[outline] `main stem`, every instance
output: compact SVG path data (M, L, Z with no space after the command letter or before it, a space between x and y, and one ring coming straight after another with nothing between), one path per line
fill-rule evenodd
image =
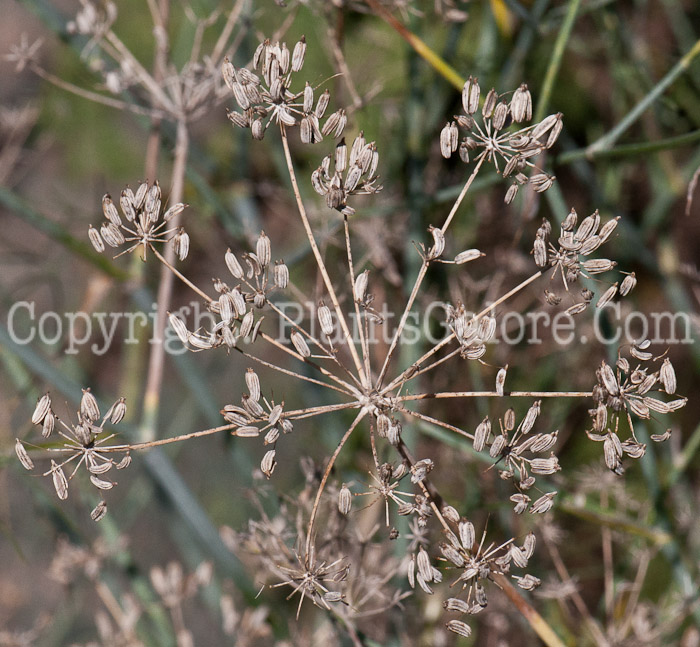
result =
M151 349L144 399L140 438L144 441L154 440L159 407L165 357L165 348L161 335L165 328L169 306L173 291L174 273L165 265L161 271L157 297L157 307L154 328L156 340ZM184 182L189 145L189 139L186 121L182 118L178 123L171 185L170 202L174 204L182 201L184 190ZM164 259L169 266L175 263L175 251L173 245L167 245ZM179 226L180 214L172 220L173 227Z
M299 190L289 148L285 126L280 124L281 134L285 156L289 174L302 223L325 285L332 302L345 337L357 371L363 385L368 386L367 378L362 363L358 354L344 314L340 307L337 297L312 231Z

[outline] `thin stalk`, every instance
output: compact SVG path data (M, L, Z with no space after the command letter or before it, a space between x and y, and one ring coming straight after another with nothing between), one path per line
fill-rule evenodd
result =
M541 121L546 113L549 102L557 75L559 71L566 45L571 35L577 14L581 4L581 0L570 0L567 7L566 14L557 37L547 70L533 120L536 123Z
M467 432L457 427L422 413L409 409L402 409L403 413L414 417L427 423L435 425L454 432L467 438L473 441L473 434Z
M178 270L164 257L161 255L153 245L148 245L160 262L171 272L185 284L189 287L205 301L206 304L211 303L215 300L208 295L195 285Z
M407 320L423 280L427 272L430 262L427 258L424 258L422 265L402 315L400 322L394 335L376 384L377 389L381 388L381 384L387 370L395 349L400 339ZM481 157L462 189L444 223L441 228L442 233L445 233L460 206L479 171L484 161L485 157Z
M240 349L236 348L243 356L271 369L294 378L301 380L336 391L345 395L356 397L356 394L344 388L340 388L331 384L315 379L266 361L251 354L245 352ZM319 368L316 364L310 363L310 365ZM295 357L300 358L295 353Z
M158 415L165 357L165 347L161 339L157 339L151 350L146 383L141 424L141 437L144 441L151 440L155 437L155 429ZM170 199L173 204L182 201L189 144L187 124L182 120L178 124L171 187ZM156 316L154 324L154 330L158 336L164 331L167 314L173 291L174 275L170 268L163 266L158 289ZM166 249L165 260L171 267L175 259L174 247L170 245ZM173 228L178 226L180 214L172 220Z
M431 393L415 394L396 397L397 401L411 401L433 399L470 398L475 397L479 398L488 397L523 397L546 398L583 398L592 397L592 392L568 391L563 392L545 391L504 391L503 396L494 391L466 391L462 392L451 392Z
M570 587L571 592L569 596L572 600L578 612L585 621L591 635L598 647L610 647L610 643L605 636L597 623L590 613L575 584ZM556 570L563 584L572 584L572 579L566 567L554 542L548 538L547 533L543 533L544 537L544 541Z
M361 381L364 385L368 385L364 369L351 335L344 313L340 307L339 302L313 234L299 190L290 152L286 132L284 125L280 124L281 135L288 171L299 212L308 240L313 252L321 275L332 302L356 368Z
M692 144L700 140L700 129L680 135L650 142L637 142L589 152L587 148L568 151L563 153L556 158L556 165L567 164L585 158L589 160L624 157L630 157L674 149Z
M591 144L585 149L586 157L590 159L601 150L608 150L637 120L656 99L683 73L687 70L692 62L700 53L700 38L693 46L664 77L622 120L619 124L608 133Z
M510 583L508 579L503 574L493 574L492 576L494 581L501 589L509 600L523 616L547 647L566 647L547 622L542 617L517 591Z
M346 393L359 396L359 392L355 389L351 385L321 366L310 360L301 356L295 351L280 343L265 333L259 333L262 338L284 352L304 363L315 368L327 377L346 389Z
M320 499L331 471L340 452L356 427L366 414L366 410L362 409L358 414L340 441L333 454L330 458L327 465L318 488L309 520L306 539L305 554L310 555L313 528L320 503Z
M395 388L398 384L406 381L414 366L418 366L436 353L445 346L455 339L455 334L453 332L427 352L410 367L409 367L392 381L389 385L381 390L381 394L383 395ZM542 276L542 271L538 271L495 301L473 317L470 321L476 321L507 300L533 282L537 279Z
M59 77L54 75L33 63L30 66L33 72L42 79L70 93L93 102L120 110L131 112L135 114L147 116L151 118L162 118L166 116L166 112L162 110L144 107L102 95L98 93L87 90L64 80Z
M358 324L358 328L360 336L360 340L364 362L366 375L371 378L371 372L368 341L360 311L359 305L357 301L353 299L354 306ZM350 288L351 294L355 283L355 276L352 252L350 238L348 218L346 214L344 217L344 224L345 240L348 262Z

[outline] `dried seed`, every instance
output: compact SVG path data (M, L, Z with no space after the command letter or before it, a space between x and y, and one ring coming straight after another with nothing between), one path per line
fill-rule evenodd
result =
M104 241L103 242L99 232L91 225L89 225L88 234L90 241L94 248L98 253L102 253L105 249Z
M305 58L306 48L306 43L305 38L303 35L297 43L296 43L292 53L291 60L291 68L293 72L299 72L303 66Z
M618 290L618 283L616 282L605 291L596 304L596 307L601 308L605 307L615 296Z
M532 99L527 86L524 82L513 94L510 105L510 110L514 121L519 123L525 121L529 121L532 117Z
M477 111L479 103L480 89L477 79L470 76L463 88L462 93L462 102L465 113L469 115L473 114Z
M96 507L91 511L90 516L93 521L97 522L104 518L107 512L107 503L103 500L98 503Z
M488 93L484 101L482 108L482 115L484 119L488 119L492 116L498 100L498 95L493 87Z
M101 490L109 490L113 488L116 483L109 481L101 479L94 475L90 475L90 480L94 486Z
M261 433L259 428L255 426L251 425L244 425L235 430L232 434L238 437L247 438L258 437Z
M256 243L256 255L261 265L264 267L268 266L271 260L271 246L269 237L262 231Z
M54 460L51 460L51 471L54 487L58 497L61 501L67 499L68 495L68 482L62 469Z
M255 401L259 401L261 395L260 382L259 378L257 374L252 368L248 368L245 375L245 381L248 389L250 393L250 397Z
M298 353L302 358L308 358L311 354L309 347L304 337L301 333L294 329L291 334L291 341L293 345Z
M506 366L500 369L497 374L496 379L496 391L499 396L504 396L504 386L507 374L508 364Z
M125 415L127 410L126 405L125 398L121 397L118 401L114 403L106 415L106 416L110 421L111 424L115 425L122 421Z
M537 499L530 508L529 512L535 514L542 514L548 512L552 508L553 504L553 500L557 493L555 492L550 492Z
M671 394L675 393L677 385L676 375L673 367L669 359L665 358L659 373L659 377L666 393Z
M368 284L368 280L369 270L365 270L365 271L358 275L355 281L353 293L354 293L354 298L357 303L362 303L364 302Z
M476 540L475 530L472 523L466 520L460 522L458 526L460 541L463 547L471 552Z
M469 637L471 634L471 628L465 622L458 620L454 619L446 622L446 628L450 631L460 636L465 637Z
M487 416L477 427L474 435L473 446L475 451L479 452L483 450L491 432L491 424Z
M459 264L463 264L484 256L478 249L469 249L461 252L455 256L454 263Z
M175 253L180 261L184 261L188 256L190 245L190 240L189 235L185 232L184 228L180 227L177 233L172 239L172 241Z
M321 300L317 314L321 329L324 334L329 337L333 334L334 330L333 318L330 309Z
M15 447L15 451L18 458L23 467L27 470L31 470L34 468L34 464L24 446L22 442L18 439L16 439Z
M622 297L627 296L632 290L636 286L637 280L634 271L624 278L620 286L619 292Z
M275 458L276 452L274 449L268 451L264 456L261 462L261 470L265 476L269 479L271 476L277 464Z
M182 343L186 345L189 341L191 336L187 329L185 324L178 316L173 313L169 313L168 315L171 328L173 329Z
M41 424L46 416L50 410L51 402L50 397L48 393L47 393L37 400L37 404L31 418L31 422L34 424Z
M338 507L341 514L345 515L349 514L351 507L351 493L349 489L346 484L343 484L339 493L338 503Z

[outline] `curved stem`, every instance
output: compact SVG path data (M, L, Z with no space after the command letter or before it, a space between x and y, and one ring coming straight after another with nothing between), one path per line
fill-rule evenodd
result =
M311 513L307 530L305 551L306 555L310 554L312 539L312 533L322 494L331 471L340 452L356 427L366 414L366 410L362 409L358 414L340 441L333 454L330 458L327 465L318 488Z

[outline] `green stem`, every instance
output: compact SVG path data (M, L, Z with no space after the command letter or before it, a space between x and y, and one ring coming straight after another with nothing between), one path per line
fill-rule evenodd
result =
M581 2L581 0L571 0L568 5L566 15L555 43L554 49L547 70L537 106L535 112L533 123L541 121L545 115L567 43L570 37Z
M586 157L591 160L595 154L602 150L609 150L620 136L630 128L647 108L685 71L700 52L700 38L694 45L652 90L626 115L620 123L608 133L591 144L586 149Z

